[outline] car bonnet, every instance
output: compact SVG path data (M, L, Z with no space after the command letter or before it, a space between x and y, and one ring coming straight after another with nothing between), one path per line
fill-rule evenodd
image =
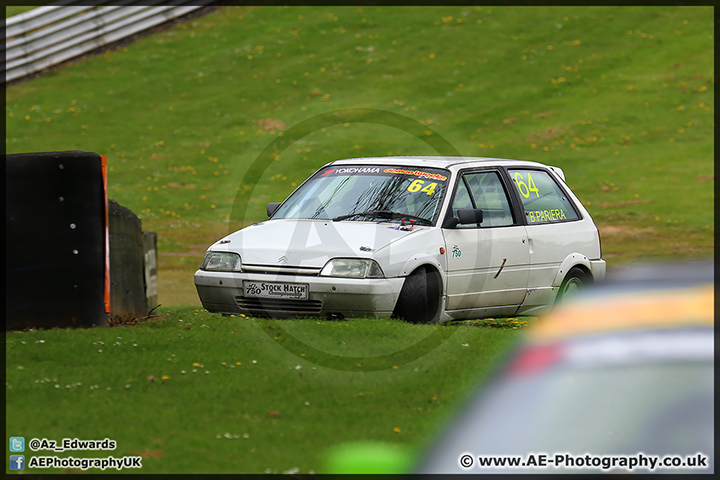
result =
M416 226L411 229L406 230L397 223L382 222L378 223L345 221L341 222L333 222L328 220L286 219L278 219L255 224L229 235L211 246L209 250L238 252L244 264L260 265L310 267L321 268L331 258L345 257L358 258L372 258L374 252L400 239L426 228Z

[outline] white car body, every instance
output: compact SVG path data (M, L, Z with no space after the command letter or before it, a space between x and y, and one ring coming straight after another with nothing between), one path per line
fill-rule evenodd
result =
M381 157L339 160L325 165L306 181L268 219L233 233L210 246L202 268L195 273L195 283L200 298L207 311L229 314L292 316L389 317L414 300L398 300L409 276L424 277L429 316L420 321L445 322L450 320L537 314L554 303L562 289L604 279L605 271L598 231L586 209L565 184L561 169L529 161L465 157ZM360 221L365 214L352 213L344 218L275 218L305 185L330 173L344 179L376 172L379 166L387 182L400 181L409 209L419 194L422 201L437 202L431 222L403 220L391 216ZM445 222L449 217L459 217L457 205L470 200L473 209L486 197L498 198L500 208L484 208L482 223L454 225ZM328 276L336 266L364 268L366 278ZM207 269L210 255L223 261L235 258L232 253L240 255L227 272ZM546 203L556 197L563 207L541 210L524 209L523 196L527 205L544 198ZM366 259L362 262L341 260L327 266L332 259ZM330 202L324 205L329 211L335 206ZM311 185L301 192L313 192Z

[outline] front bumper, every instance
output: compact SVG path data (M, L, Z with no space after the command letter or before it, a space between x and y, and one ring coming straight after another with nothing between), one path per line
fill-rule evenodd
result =
M197 292L204 308L211 312L227 314L243 314L253 316L289 317L316 316L326 316L361 317L366 316L389 317L393 311L404 282L404 277L375 279L357 279L303 275L286 275L228 272L216 272L197 270L194 277ZM243 280L309 284L308 300L284 300L246 297L243 286Z

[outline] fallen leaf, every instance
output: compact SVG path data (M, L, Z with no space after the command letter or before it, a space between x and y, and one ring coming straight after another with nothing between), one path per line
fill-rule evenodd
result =
M286 124L279 120L271 118L262 119L258 120L258 126L262 126L265 131L278 130L286 130Z

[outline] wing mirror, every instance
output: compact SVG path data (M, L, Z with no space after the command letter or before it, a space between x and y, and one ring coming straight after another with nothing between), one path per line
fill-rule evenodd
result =
M458 212L458 224L479 224L483 222L483 209L459 209Z
M443 222L442 227L444 229L454 229L460 224L477 224L482 223L484 217L482 209L460 209L458 212L458 217L451 216L446 218Z
M267 204L267 213L268 217L271 217L279 207L281 204L281 202L272 202Z
M445 218L443 222L442 227L444 229L453 229L457 226L459 222L457 217L451 216L450 216Z

